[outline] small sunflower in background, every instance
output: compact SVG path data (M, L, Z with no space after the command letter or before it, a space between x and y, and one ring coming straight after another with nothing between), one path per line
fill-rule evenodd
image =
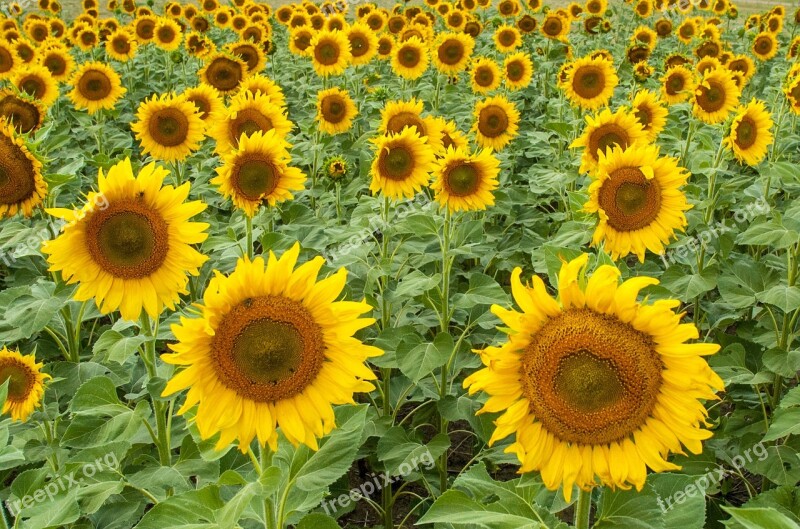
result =
M338 155L326 159L324 163L325 172L325 176L332 181L338 183L345 179L350 169L350 165L344 157Z
M268 62L266 56L259 47L250 42L236 42L227 45L225 49L231 55L239 58L246 64L247 68L246 74L248 75L257 73L263 70Z
M442 123L433 116L422 116L424 104L421 100L413 98L409 101L388 101L381 113L381 123L379 127L379 135L400 134L407 126L415 129L421 137L426 138L428 144L436 153L442 146Z
M770 60L776 56L778 51L778 41L774 34L769 32L762 32L757 35L753 41L752 50L753 53L759 60L764 61Z
M336 30L334 31L323 30L318 32L312 40L309 49L309 55L312 60L312 64L315 71L320 77L325 77L342 74L351 61L350 43L345 34L341 31Z
M370 189L373 194L381 193L391 199L412 198L430 183L430 175L435 158L433 149L414 127L406 127L399 133L379 137L373 140L375 155L371 168L372 179Z
M496 49L502 53L511 53L513 52L522 45L522 37L519 30L516 27L504 24L497 28L494 34L494 42Z
M357 66L369 64L377 53L378 43L378 38L374 31L367 25L361 22L356 22L350 26L346 32L346 35L350 45L351 63L353 66Z
M286 98L280 86L273 80L263 75L252 75L243 80L236 94L236 97L244 97L244 92L249 92L254 96L261 95L267 97L272 104L286 109Z
M623 107L612 113L610 109L606 108L594 116L586 116L586 125L582 135L571 144L571 148L584 148L582 155L579 171L594 175L600 160L600 155L606 153L608 149L618 145L624 149L638 143L647 142L647 135L642 125L633 113Z
M409 80L415 80L420 78L428 68L430 61L427 46L418 37L412 37L396 45L393 52L391 64L393 69L397 75Z
M394 49L397 44L396 39L390 34L384 34L379 37L377 45L377 58L380 60L390 60L392 56Z
M549 39L556 40L564 40L569 33L570 29L570 22L568 18L554 11L549 11L542 22L540 28L543 35Z
M0 386L7 382L8 384L6 400L2 408L2 413L10 416L13 421L26 421L36 408L40 406L44 393L44 385L45 381L52 378L50 375L42 372L43 363L36 363L34 355L23 355L15 350L9 350L4 346L0 352Z
M533 275L531 287L521 282L522 269L514 268L511 279L512 294L521 311L494 305L492 311L507 328L507 342L478 351L485 367L463 381L470 394L482 391L490 396L479 413L501 413L489 445L514 434L514 442L504 451L517 455L521 473L538 471L548 490L561 488L566 501L570 501L574 485L589 491L599 483L614 488L644 488L648 468L657 473L681 468L666 459L670 452L682 453L682 446L695 455L702 452L702 441L711 437L702 400L717 400L716 392L724 389L724 384L702 357L716 353L720 347L711 343L685 343L700 336L694 324L681 324L680 301L637 302L640 290L659 281L642 275L620 283L621 274L616 266L601 265L590 276L587 272L589 256L584 254L570 261L562 261L558 284L558 297L552 298L541 278Z
M642 90L637 92L632 103L632 110L634 115L642 126L647 136L647 140L651 143L655 142L658 136L665 128L669 111L661 103L655 93L647 90Z
M434 64L439 71L448 75L456 75L466 69L474 49L475 45L474 39L468 35L462 33L446 32L441 32L437 38L433 54L433 60Z
M190 191L189 182L177 187L162 184L169 172L153 164L144 167L135 176L130 160L126 159L111 167L106 176L101 169L98 178L98 192L89 192L85 207L76 210L60 208L48 209L48 213L68 222L57 239L44 242L42 247L52 272L60 272L67 284L80 283L73 297L79 301L94 300L101 313L106 314L119 310L124 319L135 322L144 311L152 318L158 318L165 306L173 310L188 282L187 274L198 276L200 266L208 259L191 246L206 241L208 224L188 220L207 208L201 201L186 202Z
M33 133L41 127L44 121L46 113L44 106L34 100L28 98L10 89L0 90L0 119L4 120L15 129L16 133L25 134Z
M696 86L695 77L691 70L682 65L679 65L669 68L661 80L662 85L661 90L662 97L669 105L685 102L692 96Z
M453 120L446 120L443 118L436 118L440 125L442 139L440 148L435 153L437 157L443 156L449 148L458 149L469 150L469 140L465 134L461 131Z
M495 61L486 57L478 57L473 62L470 73L472 90L476 93L485 94L497 89L500 85L502 80L502 75L499 67Z
M65 81L71 77L75 69L75 62L68 50L60 46L54 46L42 50L37 57L38 64L47 68L55 81L60 83Z
M0 39L0 80L6 79L12 76L16 71L16 67L22 62L17 55L15 50L11 44L3 39Z
M84 109L93 114L101 110L109 110L113 109L118 100L126 93L126 89L122 86L121 77L111 68L102 62L87 62L80 65L71 80L72 89L67 95L77 109Z
M33 214L33 209L41 203L47 193L47 185L42 176L42 164L30 151L21 137L19 137L11 124L0 120L0 219L13 216L20 211L24 216L29 217Z
M347 132L352 126L353 119L358 115L358 109L347 91L337 88L332 88L318 93L317 102L317 114L316 119L319 124L319 128L326 133L333 135Z
M716 124L725 121L738 104L740 95L739 89L729 74L722 69L715 69L707 72L697 87L692 102L694 116L709 124Z
M271 251L267 261L260 257L254 260L240 259L234 271L227 277L218 272L207 287L199 318L181 318L180 324L171 326L178 342L169 346L175 353L160 356L165 362L183 368L174 374L162 394L167 396L188 388L186 401L177 413L182 414L197 406L194 420L202 438L207 439L219 433L216 449L221 450L237 439L241 451L246 454L254 438L274 451L278 448L278 427L293 445L303 444L316 451L319 440L335 428L333 405L354 403L353 393L373 391L375 375L365 364L366 359L384 354L380 349L364 344L352 335L358 330L372 325L375 319L360 317L373 309L366 302L338 301L345 286L347 271L343 269L325 279L317 279L325 260L320 256L297 267L300 245L296 244L278 259Z
M28 95L46 107L50 107L59 97L59 92L58 85L49 70L43 66L36 64L30 64L18 68L11 81L17 90Z
M612 63L600 57L584 57L574 62L567 75L567 80L564 84L567 97L571 103L585 110L594 110L606 106L610 100L619 81L618 77Z
M525 52L518 52L506 56L504 63L504 72L505 84L508 89L512 91L521 90L528 87L532 81L534 69L533 62Z
M754 99L748 104L740 107L732 121L729 133L723 140L724 146L731 150L738 161L753 166L758 165L766 156L774 140L771 130L774 124L764 102Z
M259 131L264 132L274 129L278 137L286 138L293 128L293 124L287 117L286 110L274 104L269 96L260 94L254 95L250 92L242 92L233 99L228 107L224 112L212 116L208 134L216 140L215 153L224 154L237 147L240 139L243 135L247 136Z
M476 141L482 148L491 148L496 151L501 150L517 136L520 115L514 104L502 96L493 96L476 103L474 110L474 123L471 131L475 134Z
M800 76L791 81L783 90L784 93L790 105L791 110L796 114L800 115Z
M200 117L194 104L188 101L183 97L169 93L152 97L140 104L137 114L137 121L132 124L131 128L141 145L143 152L163 161L182 161L199 148L200 144L204 137L204 122Z
M180 26L172 19L160 16L154 28L154 37L153 41L157 46L165 51L173 51L179 48L183 39L183 35Z
M747 82L755 75L756 67L753 59L746 55L734 55L731 59L725 66L733 72L740 72L744 77L745 82Z
M678 159L660 156L658 146L639 144L624 149L618 145L600 155L597 170L589 187L589 199L584 208L586 212L598 215L599 221L593 237L592 245L601 245L615 260L634 253L642 263L647 249L658 255L663 254L665 245L675 236L675 231L684 231L687 221L684 212L690 208L685 195L680 188L685 185L690 175L686 170L678 166Z
M434 180L431 187L435 194L435 200L443 207L447 207L451 212L484 210L488 207L494 205L494 199L493 192L499 185L497 178L500 170L500 162L492 153L491 149L485 149L479 152L471 153L465 149L449 147L441 158L436 161L433 171Z
M199 116L208 126L211 122L212 116L217 115L225 111L224 103L218 91L211 86L201 82L198 86L186 89L181 96L187 101L195 105Z
M215 88L221 93L226 95L235 92L239 87L242 82L247 76L247 66L240 58L217 52L206 57L205 65L199 72L200 79L205 83Z

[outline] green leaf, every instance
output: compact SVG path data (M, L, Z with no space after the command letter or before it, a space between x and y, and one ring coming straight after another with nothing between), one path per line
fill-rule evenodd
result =
M790 287L786 285L777 285L765 292L762 292L757 295L757 299L762 302L776 306L781 309L784 313L788 313L800 308L800 288L794 286Z
M733 521L737 522L746 529L800 529L799 525L776 510L764 508L739 508L723 507L724 510L730 514ZM726 522L727 527L731 527L730 523Z
M768 431L762 441L766 442L771 441L792 435L800 433L800 408L793 407L788 409L778 409L774 415Z
M739 235L736 239L737 244L742 244L758 246L770 246L777 249L781 249L786 248L796 243L800 238L797 232L787 229L777 216L769 221L765 221L754 223L744 232Z
M79 519L81 514L79 505L76 499L77 490L73 489L66 494L56 497L51 501L44 495L44 500L40 501L29 508L23 509L19 516L24 520L19 526L22 529L46 529L52 527L63 527L72 523Z
M800 459L796 450L789 446L783 445L777 446L770 446L766 448L765 457L756 459L745 465L746 469L754 474L761 475L778 485L794 485L800 481Z
M297 526L296 529L340 529L339 524L332 517L319 513L313 513L304 517Z
M796 386L787 392L781 401L778 407L784 409L797 406L800 406L800 386Z
M705 525L706 512L705 493L696 477L678 474L663 473L648 476L648 484L656 494L656 502L659 506L663 505L667 509L663 516L664 520L663 527L687 529L703 529ZM679 504L676 500L681 500Z
M60 440L63 446L88 448L99 446L112 441L125 441L134 439L141 432L146 431L143 423L152 412L148 401L140 401L134 410L126 408L109 418L99 415L79 414L71 421ZM146 434L141 436L142 442L151 439Z
M223 507L224 503L219 494L219 489L215 486L210 485L201 489L189 491L172 497L156 505L149 511L145 515L134 529L163 529L167 527L171 529L218 529L217 523L213 523L215 511Z
M603 489L597 509L597 515L594 529L652 529L662 527L662 517L666 508L666 503L662 508L657 500L657 496L649 484L639 493L635 490L623 491L612 491L608 489Z
M717 279L719 274L719 270L713 266L705 268L700 274L687 274L682 266L677 265L673 265L665 272L661 278L661 285L675 295L682 301L690 301L703 294L714 289L717 285Z
M457 526L467 526L472 527L477 525L494 529L548 529L543 524L525 517L502 511L503 507L496 502L489 506L485 506L481 503L471 499L466 493L456 490L449 490L439 497L424 516L416 523L420 525L438 523L444 523Z
M149 337L140 335L136 336L126 336L115 330L111 329L104 332L97 341L93 348L94 355L101 355L104 360L122 364L136 352L146 342L154 339Z
M422 344L406 352L401 353L398 349L398 360L400 370L415 383L417 383L436 369L443 366L449 359L454 347L454 342L452 336L447 333L439 333L431 344Z
M74 396L70 404L70 410L74 413L78 414L99 415L113 415L120 411L129 411L129 408L121 403L117 395L116 388L113 382L107 377L100 376L92 379L80 386Z
M219 525L219 529L234 529L248 505L263 492L260 483L256 482L247 485L237 492L235 496L226 502L225 506L216 513L216 520Z

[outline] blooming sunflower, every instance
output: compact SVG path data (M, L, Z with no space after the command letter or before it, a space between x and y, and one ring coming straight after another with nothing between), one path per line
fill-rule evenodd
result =
M755 73L756 69L755 64L749 56L743 55L736 55L725 65L729 70L742 73L744 77L745 81L749 81Z
M336 30L334 31L323 30L318 32L311 41L310 50L310 55L315 72L320 76L325 77L332 75L338 75L344 72L351 60L350 44L345 34L341 31Z
M86 62L81 65L72 77L71 83L74 88L67 94L77 109L86 109L91 115L100 110L112 110L117 102L127 91L122 85L120 77L113 69L101 62Z
M164 17L159 17L154 29L154 37L153 42L160 48L166 51L175 51L181 44L183 37L180 26L172 19Z
M140 104L137 114L137 121L131 125L131 129L136 135L141 144L143 152L163 161L183 160L193 152L197 150L204 137L204 124L194 104L183 97L172 94L164 94L151 98Z
M593 237L593 245L603 244L614 260L634 253L642 263L647 250L661 255L677 229L682 232L687 223L684 211L691 208L680 188L688 179L689 173L679 166L676 159L669 157L660 157L658 147L652 145L638 144L625 149L617 145L612 149L600 154L597 171L589 188L589 200L585 205L585 212L599 215L599 222Z
M42 251L48 255L49 271L60 271L68 284L81 283L74 296L76 300L85 301L94 298L99 310L105 315L119 309L123 318L132 321L138 319L143 309L151 318L157 318L165 306L173 310L188 281L187 274L199 275L198 268L208 259L190 246L203 242L207 237L205 223L189 222L190 218L204 210L206 205L200 201L184 202L190 193L189 182L177 188L162 185L168 171L153 164L146 166L135 177L130 161L126 159L110 168L106 177L100 170L98 181L98 191L89 193L86 205L81 210L49 209L50 214L69 222L56 239L43 243Z
M791 108L794 113L800 115L800 77L797 77L786 86L783 91L789 103Z
M695 20L691 18L687 18L680 24L676 30L676 33L679 40L685 44L691 44L692 41L696 36L699 31L699 29Z
M661 87L662 98L669 104L675 104L687 101L695 89L696 84L694 75L687 67L680 65L670 67L662 78L662 89Z
M411 80L415 80L421 77L428 68L430 60L427 47L418 37L411 37L403 42L399 43L393 51L391 64L394 71L403 78Z
M157 22L157 18L147 15L136 17L132 24L136 39L140 44L144 44L150 42L154 39L155 35L154 33Z
M68 50L59 46L43 50L40 53L37 57L38 64L48 69L55 81L60 82L66 81L73 73L75 66L75 62Z
M770 114L767 110L764 102L754 99L747 105L741 106L731 124L729 135L723 140L723 144L732 151L738 160L751 166L757 166L767 154L769 146L773 143L773 136L770 130L774 124Z
M504 61L505 81L506 87L512 91L520 90L528 87L532 79L534 67L531 59L523 52L519 52L513 54L507 55Z
M442 147L442 125L436 118L428 116L422 117L423 102L413 97L410 101L389 101L381 112L381 124L379 128L379 133L384 135L401 133L405 127L415 128L421 136L427 138L428 145L436 152Z
M177 413L183 414L198 404L195 421L201 436L207 439L220 432L217 448L221 450L237 438L241 452L247 452L253 439L277 451L278 426L290 442L318 449L317 439L331 432L336 425L332 405L353 403L353 393L373 391L375 374L363 364L367 358L383 355L381 350L364 344L353 336L356 331L372 324L374 319L359 317L372 309L366 302L337 301L344 287L347 273L344 269L321 281L316 279L325 261L319 256L295 269L300 247L296 244L278 259L271 251L266 265L263 258L239 260L233 273L226 277L219 273L211 280L205 294L200 318L181 318L181 323L172 327L178 343L169 346L175 353L161 356L165 362L185 367L169 381L162 394L166 396L189 387L185 403Z
M666 127L666 118L669 112L660 102L656 94L647 90L641 90L635 96L632 105L633 113L638 121L642 125L647 136L647 140L652 143L655 142L660 132Z
M555 11L549 11L546 15L540 27L542 34L549 39L558 40L564 40L569 33L570 29L570 22L568 18Z
M585 7L587 12L593 15L603 15L606 11L608 7L608 0L588 0Z
M502 53L509 53L513 52L522 45L522 38L519 30L514 26L503 24L497 28L493 37L496 48Z
M771 59L777 55L778 49L778 44L777 39L773 33L767 32L762 32L757 35L753 41L752 50L754 54L759 60L764 61Z
M59 93L58 85L50 72L46 67L35 64L31 64L18 68L12 79L12 84L21 92L25 93L46 107L50 106L58 99Z
M18 57L14 48L11 44L3 39L0 39L0 80L8 78L12 76L16 72L16 68L21 62L20 58Z
M520 115L514 104L502 96L493 96L476 103L474 111L474 123L472 129L475 135L476 141L481 147L494 149L496 151L502 150L517 134Z
M199 118L208 124L210 124L212 116L221 113L225 111L225 107L219 92L211 86L201 82L198 86L185 90L182 95L185 100L195 105Z
M443 156L449 148L457 149L461 149L465 151L469 151L469 141L465 134L460 130L455 122L451 120L446 120L443 118L436 118L441 130L441 147L434 153L439 157Z
M209 133L216 141L216 153L224 154L237 147L239 141L242 135L250 135L258 131L264 132L275 129L278 137L285 138L293 128L293 124L288 118L284 109L274 104L270 97L259 93L255 96L250 92L242 92L233 99L229 107L225 112L212 117Z
M289 50L294 54L300 56L306 56L310 48L312 39L313 39L315 32L312 28L302 27L291 31L289 37Z
M36 408L40 406L44 392L44 381L53 378L48 374L40 372L44 364L35 362L34 355L23 355L16 351L3 347L0 351L0 385L8 381L7 398L2 408L2 413L10 415L13 421L26 421Z
M227 198L231 198L236 207L243 210L247 216L253 217L263 203L267 203L271 206L293 198L291 191L303 190L306 177L299 169L287 166L291 159L287 149L289 145L276 132L274 128L265 132L258 131L248 136L243 135L238 146L223 157L223 166L217 169L219 175L210 181L219 187L220 193Z
M739 89L729 74L724 69L715 69L707 72L696 89L693 101L693 114L707 124L715 124L724 121L737 106L740 94Z
M585 57L574 62L573 67L568 70L567 80L564 84L567 97L571 102L585 110L595 110L608 104L619 81L618 77L612 63L600 57L595 58Z
M18 133L25 134L34 132L40 128L45 118L46 110L40 103L17 94L14 90L7 89L0 91L0 119L4 120L10 124Z
M18 211L27 217L32 215L33 209L41 203L47 192L47 186L42 176L42 164L28 149L22 138L18 137L12 125L0 120L0 218L14 216Z
M231 93L235 91L239 88L240 84L247 76L247 66L240 58L217 52L208 56L204 67L200 70L199 75L203 82L213 87L223 94Z
M430 175L435 157L434 151L417 129L408 125L400 133L380 136L372 140L375 146L375 157L371 167L372 179L370 190L374 193L381 192L389 198L411 198L429 183Z
M465 69L473 52L475 46L475 42L473 38L463 33L443 32L437 38L433 60L434 64L439 71L451 76L456 75Z
M637 143L646 142L647 134L635 114L622 107L613 113L607 108L594 116L586 116L587 125L582 135L571 144L571 148L584 147L579 170L593 175L597 169L600 158L600 154L604 154L609 148L618 145L625 149Z
M319 92L317 99L317 114L316 118L319 124L319 128L328 134L333 135L348 131L352 126L352 122L358 113L358 109L347 91L335 87L330 89Z
M716 399L715 390L724 390L724 384L701 356L717 353L719 345L708 343L684 343L700 336L694 324L680 324L682 314L673 312L681 303L669 299L643 304L636 300L641 289L659 282L651 277L634 277L619 285L620 271L614 266L602 265L586 280L587 253L561 266L557 300L549 295L543 281L534 275L532 288L521 283L521 268L512 271L511 291L522 312L494 305L491 310L508 328L508 339L503 345L479 351L484 368L465 379L470 395L482 390L490 396L480 412L500 413L490 445L515 433L514 442L505 451L516 455L521 464L520 473L539 471L545 485L553 491L561 487L568 502L575 484L588 491L598 483L615 488L644 488L648 467L656 472L681 468L665 460L670 451L682 453L682 445L696 455L702 451L701 441L713 435L703 428L707 412L699 399Z
M262 71L266 65L266 56L259 47L250 42L240 42L231 43L227 45L226 50L233 56L240 58L247 66L247 73L256 73Z
M470 154L466 149L449 147L441 158L436 161L433 169L434 181L431 187L435 193L435 200L443 207L447 207L451 212L483 210L494 204L493 191L499 186L497 178L500 170L500 161L492 154L491 149L485 149L478 153Z
M356 22L349 27L346 32L346 36L349 42L351 57L351 65L358 66L368 64L375 56L377 52L378 42L378 38L374 31L367 25L360 22Z
M489 58L483 57L474 59L470 73L472 89L475 93L485 94L498 88L500 85L502 78L500 69L496 62Z

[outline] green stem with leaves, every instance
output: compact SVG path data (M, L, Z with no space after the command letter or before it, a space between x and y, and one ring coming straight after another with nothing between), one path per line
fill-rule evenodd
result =
M441 240L442 268L442 293L440 323L442 333L449 333L450 321L450 281L453 262L450 253L450 248L452 236L452 215L448 207L446 208L443 226L443 232ZM440 470L440 493L442 494L447 490L449 478L449 451L445 450L441 456L439 464ZM449 365L447 362L442 368L440 386L440 400L444 399L449 393ZM445 418L440 415L440 433L447 435L449 424Z
M574 523L573 525L578 529L589 529L590 525L590 520L592 500L592 490L587 491L581 490L578 497L575 513Z
M159 461L162 466L171 466L171 461L169 441L167 427L165 403L154 398L153 397L152 404L156 420L156 434L158 441L157 445L159 456ZM156 338L158 331L158 321L156 320L154 326L147 314L143 312L141 318L141 328L145 335L149 339L145 342L143 359L150 380L154 379L157 375L156 362Z
M252 261L254 257L253 236L253 232L252 217L245 212L246 232L246 254L248 258Z

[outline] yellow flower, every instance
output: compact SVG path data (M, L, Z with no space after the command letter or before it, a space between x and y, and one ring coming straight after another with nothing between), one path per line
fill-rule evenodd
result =
M400 134L405 127L411 127L416 129L422 137L426 138L429 146L437 153L442 147L442 125L436 118L428 116L422 117L423 102L413 97L410 101L389 101L381 112L381 124L379 128L379 134Z
M19 134L27 134L35 131L39 129L43 123L46 113L46 109L38 102L25 97L11 89L0 90L0 119L4 120L16 130Z
M693 114L707 124L715 124L724 121L737 106L740 94L739 90L730 75L724 69L715 69L707 72L696 89L693 101Z
M425 186L429 185L430 173L433 168L434 152L415 127L406 126L400 133L384 136L380 136L373 140L375 147L375 156L371 167L372 181L369 190L375 194L380 192L390 198L412 198Z
M80 209L51 209L47 212L68 222L58 237L43 244L42 251L47 254L51 272L60 271L67 284L80 283L74 296L79 302L94 298L100 313L107 314L119 309L124 319L134 321L139 318L143 309L151 318L157 318L166 306L173 310L188 282L187 274L198 275L200 266L208 259L190 246L205 241L207 224L188 221L207 206L199 201L186 202L191 186L186 183L177 188L162 185L168 171L153 164L146 166L135 177L130 161L126 159L110 168L106 177L100 170L98 178L98 192L89 192L86 205Z
M573 148L584 147L579 171L594 175L600 160L600 155L606 153L608 149L618 145L625 149L637 143L643 143L647 141L646 132L634 114L625 108L621 108L613 113L607 108L594 116L586 116L587 125L581 137L574 141L570 147Z
M179 25L174 20L160 16L154 28L154 41L158 47L166 51L174 51L180 46L183 36Z
M646 132L648 141L654 143L660 133L666 127L666 119L669 112L661 103L655 93L647 90L640 90L636 95L632 104L633 113Z
M495 47L502 53L508 53L513 52L522 45L522 38L520 32L516 27L504 24L497 28L494 34L494 39Z
M451 212L484 210L489 206L494 205L493 191L498 187L499 162L489 149L485 149L478 153L471 154L465 149L449 147L442 158L436 161L433 172L434 181L431 187L435 193L435 199L443 207L447 207Z
M752 51L757 58L763 61L771 59L777 55L778 47L778 43L774 34L769 32L761 32L755 38L752 47Z
M106 40L105 47L107 55L113 59L123 62L126 62L134 57L137 53L138 45L133 35L126 29L120 28L110 34Z
M315 72L320 76L325 77L332 75L338 75L343 73L351 60L350 44L346 36L340 31L330 31L324 30L318 32L311 41L309 52Z
M670 104L675 104L687 101L692 95L696 86L694 75L689 69L681 65L670 67L661 80L662 82L662 87L661 91L664 101Z
M198 115L207 125L211 123L212 116L219 114L225 111L225 107L222 99L218 91L211 86L201 82L198 86L189 88L183 92L182 97L187 101L195 105Z
M63 82L70 78L75 68L75 62L68 50L61 47L53 47L53 48L42 50L37 57L38 64L48 69L54 79L58 82Z
M520 90L528 87L532 80L534 67L531 59L523 51L506 56L504 61L505 83L508 89L512 91Z
M731 124L729 135L723 139L723 145L732 150L737 160L752 166L758 165L766 156L769 148L773 141L773 136L770 130L774 124L770 114L767 110L764 102L753 99L748 105L740 107Z
M151 98L140 104L137 114L137 121L131 125L131 129L136 135L142 146L143 152L163 161L185 160L191 153L197 150L204 137L204 124L194 104L188 101L184 97L171 94L163 94Z
M332 88L318 93L317 102L317 114L316 118L319 124L319 128L328 134L333 135L348 131L352 126L352 121L357 116L358 111L352 99L347 91L336 88Z
M474 49L475 43L473 38L463 33L444 32L439 34L433 55L434 64L439 71L451 76L456 75L466 68Z
M216 140L216 153L224 154L237 147L240 137L244 135L249 135L257 131L265 132L269 130L275 129L277 136L283 139L291 132L293 125L289 120L284 109L273 103L270 97L259 92L256 96L249 92L241 92L232 100L228 109L211 117L211 123L209 127L208 134Z
M418 37L412 37L407 40L398 44L395 48L392 55L392 69L399 75L404 78L411 80L415 80L422 76L428 68L430 60L427 47Z
M43 66L32 64L19 67L12 79L12 83L20 92L25 93L46 107L50 106L58 99L59 95L58 85L49 70Z
M40 406L44 393L44 381L53 378L48 374L40 372L44 364L35 362L34 355L23 355L15 350L9 350L4 346L0 352L0 386L8 381L8 391L7 398L2 408L2 413L10 415L13 421L26 421L36 408Z
M659 282L651 277L634 277L620 284L620 271L614 266L602 265L586 280L587 253L561 265L557 300L550 296L543 281L534 275L532 288L520 282L521 268L514 269L511 280L512 294L521 311L494 305L491 310L508 327L506 343L479 351L484 368L468 377L463 383L471 395L482 391L490 396L479 413L500 413L490 445L513 434L515 440L505 451L516 455L521 464L520 473L539 471L546 487L553 491L560 487L569 503L574 485L589 491L598 484L616 488L644 488L648 466L654 473L681 468L665 460L670 452L683 453L682 446L694 454L702 453L702 440L711 438L702 399L716 399L715 391L724 389L724 384L702 357L719 351L715 343L685 343L700 336L694 324L680 324L682 314L673 312L681 304L675 299L642 304L636 300L641 289Z
M206 290L199 318L181 318L181 324L171 326L178 343L170 346L174 353L162 355L163 361L182 367L169 381L162 394L166 396L188 388L185 402L177 413L183 414L198 405L194 420L202 438L207 439L219 433L216 449L221 450L237 439L241 452L247 452L253 439L277 451L278 429L295 445L302 443L313 449L318 449L317 439L330 433L336 427L332 405L353 403L353 393L373 391L374 386L367 381L377 378L364 362L369 358L383 355L381 350L364 344L352 335L357 331L374 323L373 319L359 317L372 309L366 302L338 301L345 285L346 270L342 269L326 279L317 280L325 259L318 257L296 268L300 247L296 244L278 259L271 251L267 263L260 256L253 261L241 259L229 277L217 272Z
M0 218L14 216L18 211L28 218L32 215L33 209L41 203L47 192L47 185L42 176L42 164L28 149L22 138L17 135L12 126L4 121L0 121Z
M368 64L377 54L378 43L378 39L374 31L364 23L356 22L350 26L346 33L350 44L351 60L351 64L355 66Z
M567 74L567 80L564 84L567 97L572 103L585 110L594 110L607 106L619 81L618 77L612 63L600 57L595 58L585 57L575 61Z
M472 89L475 93L485 94L498 88L502 79L501 71L496 62L489 58L483 57L474 59L470 74Z
M213 87L223 94L231 93L237 90L242 82L247 76L247 65L239 58L217 52L210 55L207 59L204 66L198 74L202 82L207 84Z
M86 109L91 115L100 110L108 110L113 109L117 101L126 93L126 89L122 87L120 76L111 68L102 62L85 62L78 68L71 81L73 87L68 96L77 109Z
M520 115L514 104L502 96L494 96L476 103L474 111L474 122L472 130L475 134L478 145L485 148L491 148L497 151L502 150L517 134Z

